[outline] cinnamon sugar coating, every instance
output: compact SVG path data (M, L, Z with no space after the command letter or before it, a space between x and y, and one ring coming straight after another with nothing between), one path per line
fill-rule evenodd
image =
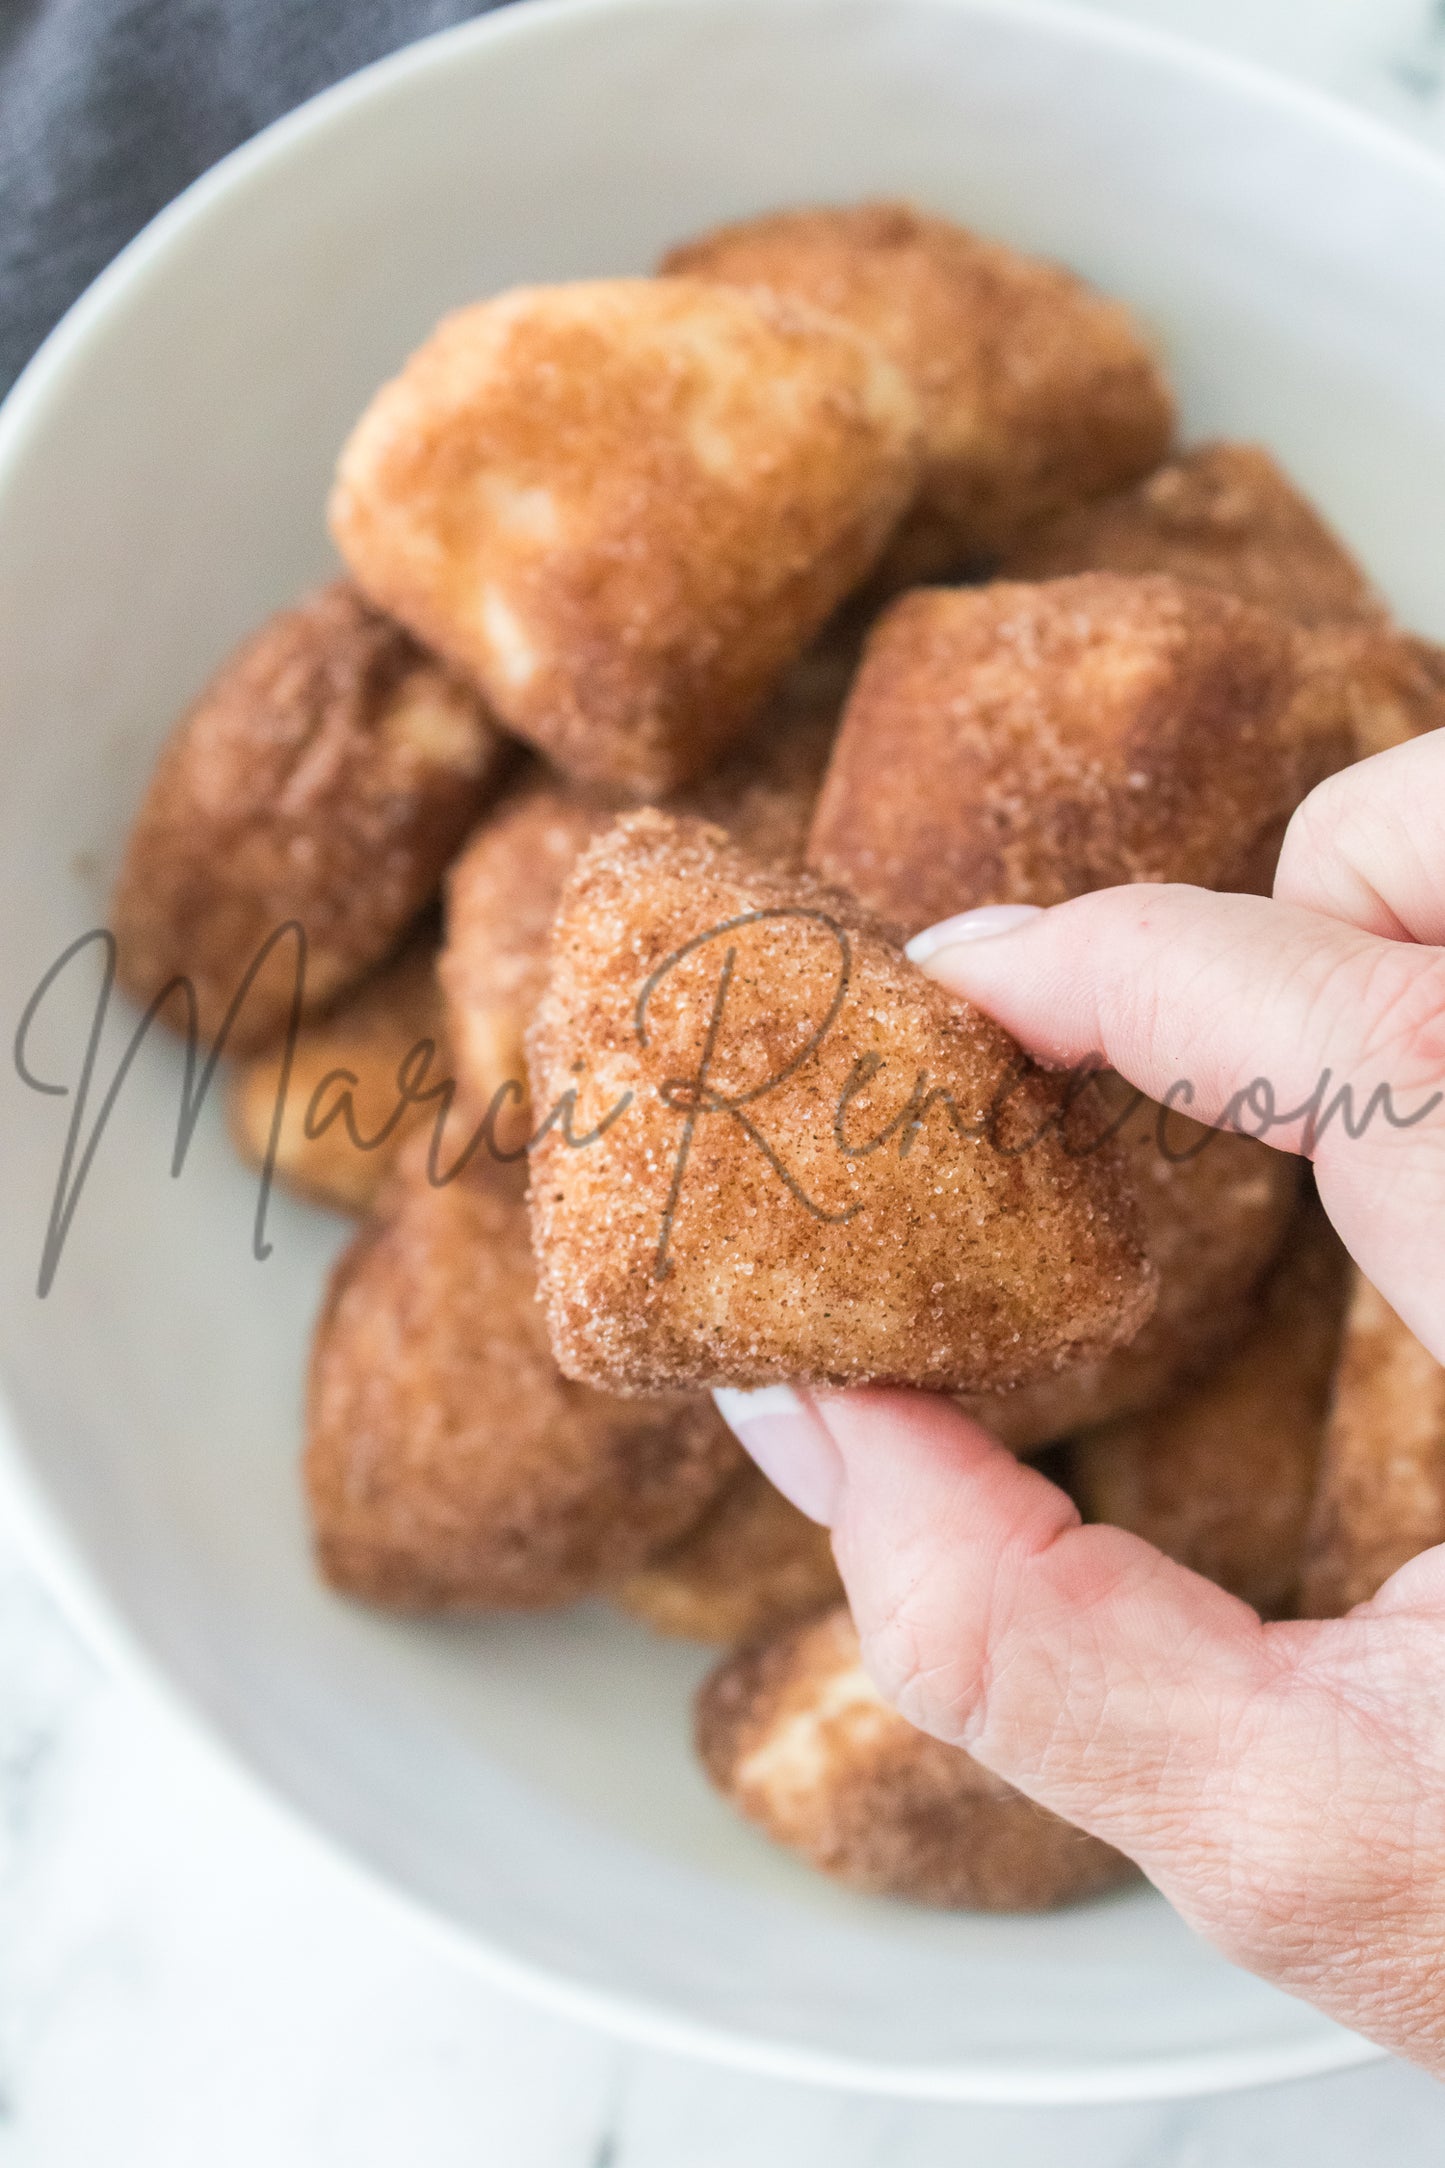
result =
M447 938L440 969L460 1078L469 1103L483 1113L511 1083L525 1092L524 1036L546 983L549 936L566 878L585 845L612 826L617 810L603 796L538 772L530 776L476 835L451 872L447 886ZM674 797L670 809L714 821L761 862L788 870L798 865L855 657L845 642L830 638L791 669L758 726L709 774ZM524 1101L508 1092L507 1105L520 1113Z
M1385 606L1348 550L1269 454L1253 445L1215 441L1190 450L1119 494L1070 511L1032 531L1010 553L1002 570L1008 579L1038 581L1094 570L1133 576L1161 573L1223 591L1307 627L1345 621L1384 624Z
M1207 1128L1141 1097L1115 1076L1105 1074L1097 1080L1100 1131L1132 1107L1119 1133L1141 1200L1146 1247L1158 1273L1158 1298L1153 1312L1130 1342L1094 1360L1037 1380L1005 1395L965 1397L960 1405L990 1432L1017 1451L1026 1452L1079 1431L1154 1407L1245 1337L1257 1310L1258 1286L1285 1239L1299 1197L1299 1162L1251 1137Z
M378 1604L407 1610L526 1609L562 1603L619 1580L684 1532L739 1470L741 1454L707 1399L676 1394L622 1402L561 1379L552 1360L536 1299L525 1206L518 1177L478 1161L444 1188L430 1186L418 1142L408 1153L381 1216L360 1232L335 1268L313 1346L305 1475L320 1569L335 1587Z
M144 1004L180 975L194 985L201 1039L213 1042L257 952L286 921L300 921L307 937L305 1013L320 1011L387 956L436 889L443 871L484 804L503 746L474 694L343 582L270 619L221 669L180 724L161 755L130 836L112 910L121 985ZM263 968L227 1036L231 1051L254 1049L280 1037L290 1021L296 952L288 939ZM175 1028L185 1028L184 1004L173 996L162 1013Z
M531 1155L533 1227L552 1345L564 1373L621 1393L679 1385L883 1382L959 1390L997 1389L1121 1343L1140 1326L1154 1299L1135 1199L1115 1147L1076 1157L1066 1081L1037 1071L998 1027L946 994L903 959L892 935L850 899L809 879L758 870L715 829L648 811L625 818L578 861L554 927L550 981L527 1044L534 1107L567 1110L577 1149L555 1119Z
M436 1120L437 1102L410 1103L404 1082L421 1092L450 1076L434 940L418 940L345 997L338 1006L297 1033L285 1093L274 1164L277 1181L301 1196L345 1213L360 1214L370 1209L410 1134ZM231 1134L243 1158L259 1168L268 1155L285 1057L284 1044L249 1057L233 1071L227 1103Z
M1342 689L1358 759L1394 748L1445 724L1445 647L1385 624L1342 623L1311 630L1304 638L1304 667L1322 683L1335 682Z
M697 1751L712 1782L744 1817L820 1871L861 1891L943 1907L999 1912L1047 1910L1133 1880L1136 1870L1121 1854L1028 1799L957 1749L916 1730L883 1701L862 1666L857 1635L845 1607L726 1658L703 1685L696 1704Z
M450 1037L465 1098L479 1118L491 1107L521 1110L526 1090L525 1033L545 985L551 927L569 872L587 844L610 827L616 814L575 788L539 772L530 774L476 835L454 865L447 880L446 939L439 967Z
M843 1600L843 1587L833 1557L829 1533L790 1504L755 1467L748 1465L692 1531L625 1581L617 1592L622 1607L663 1634L728 1647L772 1633L796 1620L832 1608Z
M778 677L869 570L913 492L919 459L917 405L901 374L850 329L801 305L694 280L623 279L517 290L447 317L367 410L343 452L330 508L333 536L361 587L474 678L504 721L577 780L655 797L703 772L747 727Z
M1251 1329L1231 1354L1163 1406L1097 1430L1073 1447L1071 1488L1087 1518L1124 1527L1244 1599L1266 1616L1288 1615L1299 1580L1306 1522L1325 1423L1347 1289L1348 1259L1321 1212L1312 1201L1296 1223L1279 1263L1258 1292Z
M1419 1553L1445 1541L1445 1371L1364 1277L1356 1272L1307 1538L1299 1613L1306 1617L1336 1617L1374 1596L1391 1575Z
M1107 885L1156 880L1267 892L1287 819L1311 786L1352 757L1350 724L1339 689L1302 668L1294 629L1223 594L1160 576L1129 578L1103 572L1043 583L917 591L898 600L876 625L849 700L808 842L811 865L911 931L977 905L1004 902L1049 905Z
M1293 622L1310 633L1301 650L1304 670L1339 680L1351 722L1356 757L1366 757L1445 723L1445 650L1392 625L1384 603L1340 540L1266 452L1254 446L1217 442L1192 450L1121 494L1062 516L1032 532L1009 556L1003 569L1009 579L1044 580L1093 570L1136 575L1161 573L1218 589Z
M669 252L661 269L799 297L846 321L884 350L911 381L923 410L925 455L919 498L887 556L887 577L899 585L989 559L1036 520L1131 482L1167 456L1174 427L1173 401L1150 343L1126 308L1099 295L1070 273L902 202L872 202L849 207L784 211L715 230Z

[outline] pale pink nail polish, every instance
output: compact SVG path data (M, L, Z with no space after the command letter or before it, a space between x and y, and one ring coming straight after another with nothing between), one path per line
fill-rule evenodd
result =
M720 1414L761 1471L792 1504L814 1521L830 1527L835 1513L843 1475L841 1458L825 1427L807 1400L789 1386L771 1386L753 1390L715 1387L713 1397Z
M943 949L982 939L993 938L1019 929L1043 915L1041 907L1029 905L997 905L982 907L956 915L920 932L906 944L905 953L912 962L921 966Z

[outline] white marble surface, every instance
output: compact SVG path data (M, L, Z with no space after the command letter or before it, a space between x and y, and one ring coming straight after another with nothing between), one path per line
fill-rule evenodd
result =
M99 2160L157 2168L394 2168L395 2162L545 2168L928 2168L971 2160L1032 2168L1350 2168L1375 2158L1411 2168L1445 2154L1445 2091L1399 2065L1217 2101L1117 2110L1027 2111L909 2108L736 2076L621 2047L501 1996L438 1952L257 1800L130 1683L108 1676L76 1640L4 1526L0 1526L0 2168L88 2168ZM1445 0L1076 0L1078 4L1196 36L1349 98L1445 151Z

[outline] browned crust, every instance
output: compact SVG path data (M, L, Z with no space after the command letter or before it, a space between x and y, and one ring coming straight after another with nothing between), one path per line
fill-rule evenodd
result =
M874 629L848 703L809 837L810 864L910 931L986 902L1050 904L1105 886L1152 880L1267 891L1286 820L1310 787L1353 755L1348 718L1323 681L1305 681L1293 629L1220 593L1157 576L1129 578L1099 573L1045 583L918 591L896 602Z
M1020 253L901 201L784 211L715 230L671 251L660 266L665 273L707 277L800 298L849 323L888 354L915 387L924 416L925 459L918 503L888 553L888 577L900 585L987 558L1046 515L1115 489L1152 469L1168 452L1174 425L1173 401L1150 343L1125 307L1098 295L1065 269Z
M343 452L331 507L332 533L360 585L438 651L475 676L500 717L577 780L655 797L697 776L743 733L776 680L869 569L915 488L918 456L917 405L900 374L846 327L801 306L700 281L631 279L518 290L449 316L372 403Z
M553 935L551 980L527 1046L534 1107L549 1111L575 1090L577 1135L623 1107L600 1138L573 1150L554 1126L532 1155L533 1228L552 1343L564 1373L622 1393L679 1385L886 1382L962 1390L1001 1387L1121 1343L1137 1329L1154 1299L1134 1199L1117 1149L1072 1154L1067 1084L1028 1065L1004 1033L908 965L888 931L842 893L754 867L719 831L652 812L632 815L587 850L570 879ZM706 1090L745 1103L749 1129L713 1102L695 1120L681 1186L673 1198L679 1143L730 952L733 959ZM643 1045L638 1038L638 999L651 979ZM908 1116L931 1095L926 1118Z
M1286 1235L1299 1195L1299 1162L1253 1138L1207 1129L1132 1092L1118 1077L1100 1078L1102 1127L1130 1105L1135 1106L1119 1135L1131 1162L1142 1205L1146 1245L1159 1274L1157 1306L1132 1341L1096 1360L1038 1380L1006 1395L965 1398L964 1410L1016 1451L1028 1452L1052 1440L1156 1406L1186 1379L1203 1371L1246 1334L1257 1312L1256 1290Z
M1305 639L1304 654L1305 670L1320 682L1342 688L1358 758L1365 758L1408 742L1445 724L1445 648L1387 625L1346 623L1312 630Z
M410 1152L382 1216L358 1233L333 1274L313 1347L305 1476L320 1567L333 1586L374 1603L407 1610L525 1609L562 1603L621 1579L685 1531L740 1468L740 1452L706 1399L676 1395L620 1402L563 1380L551 1360L536 1300L525 1208L517 1181L480 1164L441 1190L430 1185Z
M1088 1518L1128 1528L1272 1617L1288 1613L1299 1578L1305 1525L1321 1445L1348 1281L1348 1259L1317 1205L1311 1201L1296 1224L1280 1263L1259 1292L1251 1332L1214 1371L1156 1410L1100 1429L1076 1444L1071 1488Z
M1003 569L1009 579L1039 581L1093 570L1132 576L1161 573L1228 592L1240 600L1309 627L1345 620L1383 624L1385 606L1345 546L1267 452L1256 446L1219 441L1194 448L1116 496L1066 513L1031 533L1010 553Z
M530 775L476 836L451 871L447 886L447 940L440 966L450 1032L466 1097L482 1113L505 1093L507 1107L520 1118L526 1084L524 1037L546 984L549 934L568 874L583 848L613 824L617 808L604 797L539 772ZM798 866L856 654L852 642L832 636L793 666L758 727L707 776L673 798L672 809L714 821L762 863L787 870Z
M690 1533L624 1582L617 1592L621 1606L662 1634L728 1647L769 1634L799 1618L836 1606L844 1596L827 1531L798 1511L754 1468L749 1465Z
M444 1082L450 1075L437 973L435 938L417 941L346 996L335 1009L297 1033L289 1071L274 1164L277 1180L302 1198L358 1215L370 1209L410 1135L437 1118L438 1103L408 1104L403 1082L421 1090ZM284 1044L242 1060L232 1074L227 1103L231 1134L242 1157L259 1168L268 1155L285 1057Z
M482 805L499 762L502 743L473 694L342 582L269 620L222 668L181 722L163 752L131 833L113 905L120 983L147 1004L175 977L187 976L195 988L201 1039L212 1042L261 944L291 919L307 933L306 1014L326 1006L387 956L425 904ZM257 980L227 1039L232 1051L252 1050L282 1035L291 1012L296 953L288 941ZM184 1006L173 997L162 1013L184 1029Z
M1306 1617L1335 1617L1370 1599L1393 1573L1421 1552L1445 1541L1445 1371L1364 1277L1356 1273L1307 1539L1299 1612Z
M1027 1799L960 1751L917 1731L884 1703L862 1669L857 1634L843 1608L727 1657L703 1685L696 1704L696 1748L712 1782L744 1817L818 1870L857 1889L943 1907L998 1911L1039 1911L1076 1901L1131 1880L1136 1871L1119 1853Z

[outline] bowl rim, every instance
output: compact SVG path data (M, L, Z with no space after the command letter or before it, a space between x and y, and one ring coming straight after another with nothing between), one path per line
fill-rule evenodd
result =
M1286 2046L1202 2050L1168 2056L1052 2064L903 2062L785 2043L739 2026L683 2016L623 1990L587 1985L514 1954L398 1884L284 1796L166 1669L92 1573L60 1510L49 1498L5 1396L0 1389L0 1512L68 1621L108 1670L139 1691L149 1708L327 1867L426 1937L438 1952L535 2005L635 2044L725 2068L833 2089L925 2102L1017 2106L1098 2105L1198 2097L1320 2076L1386 2059L1385 2049L1322 2018L1316 2032ZM163 261L173 240L271 162L414 77L444 68L458 55L550 34L582 19L689 5L692 0L513 0L511 4L422 36L368 63L275 119L208 168L149 220L77 297L28 361L0 405L0 498L48 404L61 395L114 306ZM1445 158L1339 97L1168 30L1094 12L1072 0L912 0L916 7L1006 23L1049 39L1117 52L1205 81L1259 108L1296 116L1445 197ZM829 12L838 0L771 0L773 6Z

